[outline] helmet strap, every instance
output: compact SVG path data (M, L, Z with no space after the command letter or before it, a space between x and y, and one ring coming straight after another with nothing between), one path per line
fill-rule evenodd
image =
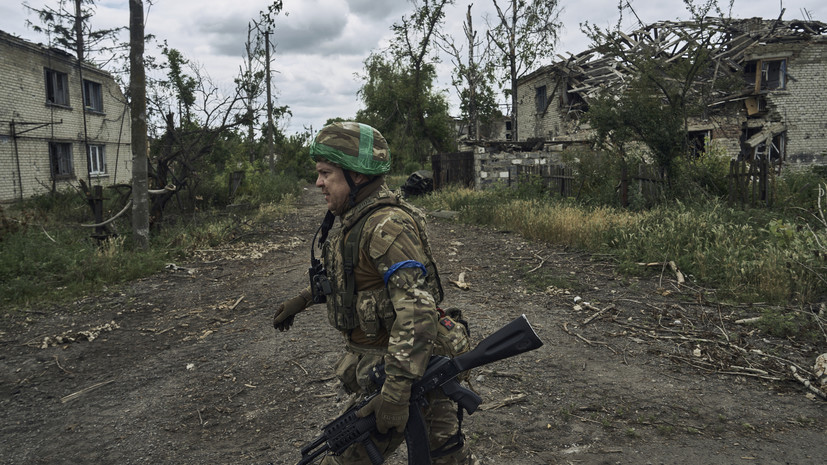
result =
M368 181L362 184L356 185L351 176L352 171L348 170L343 170L345 179L350 189L349 198L349 207L353 207L357 204L356 199L360 190L364 187L371 184L376 178L376 176L368 176Z

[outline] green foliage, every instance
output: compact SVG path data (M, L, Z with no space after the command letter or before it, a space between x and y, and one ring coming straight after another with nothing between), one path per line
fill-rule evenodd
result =
M756 324L759 329L768 334L781 338L799 339L802 342L810 342L812 343L820 341L823 336L815 315L811 313L799 311L787 311L776 309L767 309L762 312L761 318Z
M299 187L297 182L286 177L275 177L259 171L251 183L245 198L247 202L262 202L238 214L229 215L217 210L206 210L179 216L178 221L168 224L151 237L152 245L148 251L136 249L128 226L125 233L102 242L91 239L92 230L76 226L88 221L91 211L83 197L74 193L46 195L0 210L0 305L7 308L68 299L97 292L105 286L115 285L160 271L166 263L179 260L195 249L211 248L243 236L256 225L284 215ZM128 224L128 214L123 221Z
M690 118L704 116L709 110L707 105L716 93L731 93L734 89L743 87L743 82L726 78L717 79L712 56L719 47L720 34L714 23L706 21L709 11L721 12L717 0L706 1L700 5L688 0L684 2L693 20L686 33L692 35L674 46L681 52L670 59L665 59L661 45L643 41L631 48L622 32L589 25L585 26L586 32L603 55L623 63L626 68L635 70L634 78L606 89L600 97L592 102L586 114L586 119L596 131L596 142L624 160L627 146L635 140L646 145L652 160L672 179L677 159L688 153L687 125Z
M696 157L681 156L675 159L672 178L673 188L673 195L682 199L706 199L710 197L724 198L728 195L729 183L728 178L731 158L722 147L707 139L705 143L706 150Z
M803 227L799 218L780 215L778 211L766 210L743 211L729 208L716 198L689 204L679 202L637 212L585 205L551 199L544 195L531 198L531 192L517 193L511 190L476 191L454 187L450 187L416 200L426 208L460 211L459 221L495 226L519 232L525 237L599 253L607 253L616 259L621 271L636 274L647 272L637 263L675 261L679 268L696 282L716 289L720 297L750 302L763 301L777 303L806 302L827 292L827 254L821 246L827 243L827 224L821 228Z
M356 119L377 128L389 142L392 162L392 171L400 172L411 162L417 163L420 167L425 165L436 150L454 147L453 121L449 113L449 107L446 97L432 88L436 75L433 65L424 65L419 74L419 78L397 61L378 54L372 54L365 62L365 70L364 83L359 93L365 107L357 112Z

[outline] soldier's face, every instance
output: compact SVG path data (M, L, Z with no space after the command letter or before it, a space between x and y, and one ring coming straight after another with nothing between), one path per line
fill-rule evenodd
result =
M323 161L316 162L317 179L315 185L320 188L327 204L327 209L339 216L345 209L350 191L349 185L345 179L344 171L339 167Z

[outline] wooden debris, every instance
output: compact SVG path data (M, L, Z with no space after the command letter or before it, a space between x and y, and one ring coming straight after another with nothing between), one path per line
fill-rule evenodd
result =
M465 290L469 289L471 287L465 281L465 273L463 270L458 276L457 280L451 280L450 282L459 288Z
M235 303L228 309L232 311L236 309L236 308L241 302L244 298L245 296L243 295L239 297L235 302Z
M827 393L826 393L812 384L811 382L803 377L797 372L797 368L791 365L788 367L792 373L793 377L802 384L812 393L819 397L823 400L827 400Z
M607 312L616 308L614 305L610 305L605 308L596 312L589 317L584 320L582 324L584 325L588 324L595 319L601 316ZM588 308L595 309L587 303L583 304Z
M494 404L489 405L485 404L480 407L481 410L492 410L500 408L509 405L524 401L526 398L526 394L521 393L503 400Z
M110 379L109 381L101 382L90 386L74 393L68 395L61 398L61 402L65 403L101 387L109 384L115 381Z

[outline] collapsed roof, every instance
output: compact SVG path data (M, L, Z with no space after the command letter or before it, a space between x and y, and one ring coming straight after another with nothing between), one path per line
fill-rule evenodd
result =
M663 21L654 23L628 34L618 31L602 38L609 40L624 55L632 56L641 54L669 62L681 58L687 50L703 44L712 51L711 57L714 67L712 79L722 73L732 75L743 74L744 66L750 59L748 53L754 46L775 43L785 43L827 39L827 24L817 21L799 21L766 20L759 18L743 19L705 18L703 23L692 21L677 22ZM577 96L587 103L604 88L621 89L635 74L634 64L618 59L615 54L602 55L598 46L567 58L559 55L563 60L541 68L521 80L528 80L540 74L551 73L558 75L567 82L568 94ZM720 96L719 100L725 100L734 96Z

